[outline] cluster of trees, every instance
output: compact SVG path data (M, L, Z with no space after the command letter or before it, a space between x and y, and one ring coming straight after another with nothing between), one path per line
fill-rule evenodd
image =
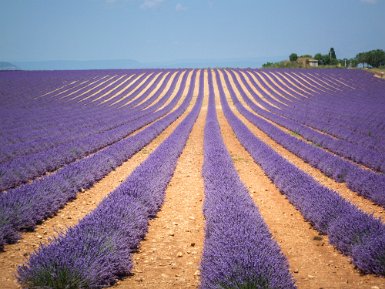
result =
M370 50L372 51L358 53L356 56L355 61L358 64L356 65L361 64L364 66L366 64L376 68L381 66L385 66L385 51L380 49L375 49L377 50Z
M313 56L309 55L303 55L299 56L295 53L291 53L289 57L289 61L282 61L274 63L270 62L264 64L263 67L289 68L304 67L301 63L300 59L307 58L312 58L316 59L321 67L324 66L352 67L356 67L360 65L369 67L376 67L385 66L385 51L381 49L372 50L367 52L362 52L357 54L356 57L349 59L346 58L342 59L338 59L335 51L332 46L327 54L318 53Z
M322 65L338 65L339 61L337 58L334 48L330 48L330 49L328 54L324 54L318 53L314 55L314 59L318 60L319 64Z
M291 53L293 54L290 54L289 59L292 63L293 62L297 61L298 57L299 56L295 53Z
M311 55L307 55L309 54L299 56L295 53L290 54L289 59L291 63L297 62L298 58L313 58L317 60L318 60L319 64L322 65L338 65L339 61L337 58L334 48L330 48L329 52L328 54L324 54L318 53L312 57Z
M314 55L314 58L314 59L318 60L319 64L322 65L338 65L339 61L337 58L334 48L330 48L329 52L328 54L324 54L318 53ZM289 57L290 62L295 62L297 61L299 57L296 53L292 53ZM301 58L313 58L311 55L302 55Z
M349 59L343 58L345 59L337 59L334 49L330 48L329 54L325 54L317 53L313 58L318 60L320 65L334 65L345 66L349 65L351 67L356 67L361 64L363 67L368 66L378 68L376 67L385 66L385 51L381 49L372 50L367 52L362 52L357 54L356 57Z
M318 53L314 55L314 59L318 60L319 65L332 65L356 67L361 64L363 67L368 66L374 67L376 68L381 66L385 66L385 51L381 49L372 50L367 52L362 52L357 54L356 57L349 59L346 58L342 59L338 59L335 52L334 48L330 48L329 53L325 54ZM295 62L298 60L299 56L295 53L291 53L289 57L290 62ZM309 58L312 58L312 55L303 55L299 57Z
M262 67L265 68L299 68L300 66L295 62L283 61L279 61L281 62L268 62L263 64Z

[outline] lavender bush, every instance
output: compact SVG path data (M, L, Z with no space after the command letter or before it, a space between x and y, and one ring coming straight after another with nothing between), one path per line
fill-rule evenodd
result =
M3 172L0 178L0 190L8 189L22 184L44 174L48 171L54 171L66 164L70 163L74 161L97 151L120 140L140 128L148 124L154 120L152 111L162 105L172 93L176 85L176 80L173 84L163 98L158 102L156 107L154 107L148 112L139 114L136 118L131 118L131 122L125 125L93 135L83 139L77 139L63 144L49 150L36 153L13 159L0 165L0 171ZM183 88L186 82L187 74L183 78L181 88Z
M137 169L90 214L80 221L78 225L69 229L66 234L59 237L49 245L43 246L31 256L28 264L19 267L18 274L19 280L24 287L75 288L99 288L113 284L117 279L129 274L132 268L131 255L147 231L148 219L155 216L162 204L165 191L175 169L177 160L183 149L200 110L203 97L203 89L201 85L199 96L193 109L174 131Z
M0 196L0 249L7 243L15 243L20 237L17 231L24 230L32 230L36 224L48 217L52 216L70 200L76 197L77 193L83 189L89 187L108 173L113 169L128 159L158 135L174 121L187 109L192 97L193 87L191 86L186 97L180 107L170 113L165 117L155 122L134 136L127 138L108 147L89 157L69 165L53 174L29 184L25 185L1 195ZM184 89L180 88L177 96L165 107L153 115L154 119L158 118L175 107L182 94ZM191 81L195 81L195 71Z
M211 71L209 71L209 104L204 137L204 158L203 175L205 182L205 194L204 213L206 221L205 240L201 268L201 288L272 288L296 288L288 270L288 264L277 244L273 239L267 227L254 204L246 188L241 182L232 162L231 158L223 142L215 109L215 99Z
M363 272L385 275L385 250L383 239L385 232L385 226L377 219L364 213L338 195L336 192L322 186L308 175L283 158L267 145L253 135L250 131L231 110L225 96L217 70L216 72L223 111L234 132L241 143L254 159L264 170L267 175L287 198L318 231L328 235L331 244L343 253L352 257L354 264Z
M339 182L346 182L347 186L361 195L371 200L377 204L385 207L385 175L361 168L350 162L340 158L316 146L307 143L293 136L286 133L260 117L247 110L239 101L234 91L229 82L228 76L226 73L224 77L232 99L237 109L244 116L251 122L277 142L313 166L319 169L328 176ZM260 109L249 100L243 90L239 87L241 95L251 108L263 115L267 114Z

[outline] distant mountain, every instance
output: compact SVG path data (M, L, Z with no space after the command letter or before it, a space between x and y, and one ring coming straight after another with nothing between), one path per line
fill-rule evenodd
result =
M19 68L13 64L9 62L0 61L0 70L18 70Z
M141 62L129 59L115 60L90 60L86 61L66 60L34 61L13 61L14 65L23 70L69 70L114 69L129 69L152 68L220 68L228 67L239 68L254 68L261 67L263 63L277 61L283 57L257 57L255 58L235 58L213 59L184 59L154 62Z
M254 58L235 58L213 59L183 59L174 61L154 63L147 63L146 65L158 67L173 68L181 68L179 67L188 68L208 68L206 67L215 68L224 68L228 67L239 68L257 68L261 66L268 61L277 61L281 57L258 57Z
M99 69L122 69L137 68L141 66L140 63L134 60L128 60L87 60L83 61L69 60L61 60L39 61L20 61L15 62L21 69L26 70L76 70Z

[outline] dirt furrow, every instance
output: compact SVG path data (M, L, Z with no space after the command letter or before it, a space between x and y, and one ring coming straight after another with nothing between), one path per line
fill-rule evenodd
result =
M36 97L34 97L34 99L38 99L45 96L49 94L51 94L57 91L73 85L75 85L81 81L79 80L75 80L69 83L64 82L65 84L55 89L51 90Z
M278 86L277 82L269 73L262 71L261 70L261 74L262 74L271 81L275 88L279 87L280 91L282 91L286 96L288 95L293 98L297 98L295 97L299 94L293 90L292 89L292 93L287 85L285 88L281 86ZM293 91L294 91L294 93L293 95ZM301 93L300 95L302 95Z
M294 72L291 74L297 77L299 82L303 85L307 87L307 88L312 90L312 92L316 93L320 93L318 92L321 91L324 93L327 93L327 91L319 87L318 87L314 84L307 80L305 77Z
M96 83L101 81L102 80L104 81L101 83L105 83L109 81L110 81L116 77L116 75L111 75L113 76L107 75L103 77L102 77L99 79L97 79L89 83L85 86L83 86L76 90L64 95L59 97L59 99L63 99L67 98L66 100L68 100L68 98L66 97L69 97L74 94L85 89L90 88L91 88L91 91L95 86L99 86L98 85L94 83ZM58 94L57 96L54 97L58 97ZM61 94L60 92L59 96Z
M244 100L239 97L240 101L249 111L268 122L283 131L287 134L293 134L292 131L277 123L267 118L252 110L249 106ZM339 155L327 148L320 146L319 148L333 155L338 158L340 158L354 165L366 170L370 170L376 172L375 170L369 167L362 164L356 162L344 156ZM235 74L236 78L238 81L242 89L250 100L253 101L252 98L253 98L249 91L245 87L238 75ZM302 136L298 134L294 134L296 138L300 139L302 141L308 143L306 144L314 145L313 142L306 139ZM236 91L240 91L236 87L234 83L233 78L228 72L227 74L232 85ZM326 133L321 131L305 125L306 127L311 129L321 134L331 136ZM336 137L330 136L336 139ZM252 102L255 103L257 102Z
M291 91L290 96L291 96L298 99L298 96L306 97L304 93L299 91L292 87L286 82L285 82L275 74L273 73L275 72L270 72L270 78L273 84L277 86L279 86L279 83L283 84L279 87L283 90L283 86L287 92ZM274 77L274 78L272 77L273 75Z
M286 101L292 102L293 101L291 98L287 97L281 97L277 96L269 91L261 82L263 81L261 80L260 82L259 80L254 73L250 71L247 71L243 73L247 75L257 84L257 85L264 93L276 101L283 104L283 105L288 106L287 102ZM251 85L250 85L259 96L262 95L256 91L258 91L256 87L252 84Z
M107 74L108 75L106 75L102 77L99 76L93 77L89 79L81 81L82 80L77 81L77 83L68 87L67 89L60 91L55 94L52 94L52 93L56 91L57 90L52 91L46 94L51 94L47 96L49 97L56 97L71 90L75 89L83 85L84 84L88 83L88 84L92 82L93 80L97 79L101 80L106 78L111 76Z
M45 220L42 225L37 226L34 232L23 233L22 239L18 243L5 246L5 252L0 253L0 289L16 288L20 288L17 283L15 275L17 266L26 261L29 255L38 248L41 243L48 243L50 238L57 237L58 233L65 232L67 228L76 224L86 215L97 207L100 202L126 178L127 178L134 169L162 142L166 139L192 108L192 103L186 112L176 121L172 124L149 144L127 161L106 176L91 188L78 195L76 199L69 203L52 218ZM186 95L186 91L183 95Z
M121 98L119 98L114 102L110 104L113 105L114 105L126 99L127 100L128 100L127 104L129 103L138 97L138 96L135 97L131 99L129 98L133 92L139 88L141 84L149 78L149 76L154 75L152 74L151 74L144 79L139 83L135 83L145 74L141 74L137 79L135 79L122 89L119 91L119 95L117 95ZM130 92L128 94L122 95L125 91L132 87L133 85L134 87L134 89Z
M185 75L186 73L187 77L186 79L185 90L187 94L188 88L189 88L191 84L191 80L193 73L193 71L188 71L184 70L181 74L179 78L174 91L172 95L166 101L163 105L156 110L157 111L158 111L170 104L177 94L178 90L182 83L183 78ZM183 97L179 100L178 105L182 102L183 102L184 98Z
M260 130L239 113L233 105L231 99L228 100L232 109L236 114L251 130L255 135L266 143L287 160L292 163L318 181L322 185L335 191L350 202L366 213L371 214L385 222L385 209L375 204L371 201L361 196L349 189L345 183L339 183L328 177L319 170L313 167L279 144L272 139L266 134ZM235 92L239 95L237 87L235 86L231 77L229 77L230 82ZM229 93L223 79L221 78L223 87L225 87L225 91L229 98ZM248 107L242 99L238 97L243 106ZM285 131L282 127L276 125L276 127Z
M245 87L239 77L238 73L235 73L235 76L236 74L238 80L246 93L253 102L257 104L257 102L247 89L244 88ZM322 131L310 126L304 124L302 124L308 128L313 130L319 133L326 135L335 139L339 139L337 137L326 132ZM254 85L252 85L249 80L245 78L247 82L253 91L257 93L259 97L261 97ZM283 84L281 85L280 84L276 84L281 87L282 87L282 85L285 85L287 86L287 84L281 80L279 81ZM258 107L259 106L264 108L262 109L269 110L263 106L264 105L258 103ZM284 115L279 115L284 118L288 118L288 117ZM244 72L240 72L243 73L244 75ZM270 103L269 103L270 105L272 104Z
M274 76L275 74L276 79L284 85L286 86L291 85L291 88L298 91L297 92L296 95L299 95L304 98L308 98L308 95L311 94L311 91L307 91L309 90L306 86L300 87L298 83L296 83L294 79L290 77L290 73L280 72L277 71L276 74L272 73ZM301 99L298 97L297 97L297 99Z
M94 102L101 101L97 104L99 105L106 104L104 103L111 101L115 98L120 96L124 91L128 89L128 87L123 87L117 91L113 92L112 96L110 91L99 97L92 100L92 102ZM146 93L153 84L153 83L159 79L161 80L155 88L154 91L158 90L160 86L163 82L166 77L169 73L170 72L165 72L167 73L159 73L155 76L153 78L148 84L142 91L138 93L136 98L140 98L144 93Z
M124 86L112 95L111 96L111 91L116 89L122 85L122 82L118 87L114 87L110 90L103 94L91 100L92 103L100 100L103 98L107 97L109 98L102 100L104 101L100 101L99 105L111 100L112 100L117 97L122 96L123 93L136 83L141 76L143 76L143 73L136 78L130 81L126 84L126 81L130 80L133 76L129 76L131 77L125 81L124 82ZM145 82L151 75L154 76L150 73L146 78L139 83L138 83L133 87L139 88L141 84ZM129 95L133 93L131 91L131 93Z
M140 249L133 257L134 263L133 276L119 282L113 287L118 289L129 288L197 288L199 283L199 268L204 236L204 223L202 210L204 189L204 185L201 173L203 161L203 133L207 109L208 96L206 90L202 109L190 135L185 147L177 163L176 169L166 191L164 203L156 218L150 221L149 230L144 241L141 242ZM194 101L196 97L198 85L196 83L194 93ZM200 74L197 74L197 82ZM206 73L205 82L207 77Z
M342 91L341 89L334 87L321 79L322 78L314 79L310 73L302 73L298 72L298 74L294 73L292 74L297 75L299 75L321 87L324 89L328 90L329 92L334 93L337 91Z
M318 289L322 288L333 289L383 288L384 279L370 275L363 276L354 268L349 259L338 252L330 245L326 236L320 236L302 216L279 191L264 173L260 166L256 164L252 158L237 140L222 111L218 109L218 116L225 144L233 158L234 163L242 181L248 188L254 201L259 209L273 236L280 246L289 263L291 272L299 289Z
M115 84L128 75L122 75L120 76L116 76L116 78L106 83L107 81L102 82L91 88L85 91L80 94L78 94L68 100L68 101L75 100L79 102L81 102L89 98L103 90L107 88L113 86L117 86L113 84ZM91 95L83 97L82 96L88 93L91 93Z
M107 96L113 91L117 90L118 88L123 86L122 90L124 89L124 85L132 79L134 75L126 75L127 77L122 81L118 84L114 86L109 90L101 95L91 100L93 102L94 102L106 96ZM79 102L82 102L97 95L99 92L103 90L103 89L98 91L97 91L86 97L80 100ZM110 86L111 85L104 87L104 89L108 87Z
M178 86L181 82L182 78L182 73L178 76L177 77L178 72L174 72L171 76L169 80L167 81L162 93L153 102L152 101L148 107L153 105L156 103L162 98L172 85L173 81L177 78L177 84L175 89L173 93L170 97L171 98L175 95L175 91L177 91ZM155 93L157 93L160 88L166 79L166 77L162 79L162 83L158 83L158 84L149 94L146 98L142 100L138 103L134 104L131 108L135 108L140 105L148 99L152 97ZM144 92L142 92L133 98L128 100L125 104L120 104L119 108L123 108L126 106L130 105L134 100L138 99L142 96ZM108 105L113 106L119 103L122 99L120 95L120 98L114 102ZM125 98L130 97L131 93L129 95L124 97Z

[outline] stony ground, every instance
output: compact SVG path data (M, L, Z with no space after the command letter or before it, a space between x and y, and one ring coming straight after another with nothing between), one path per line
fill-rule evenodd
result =
M206 84L205 98L202 109L182 154L179 159L174 175L167 189L164 203L156 218L150 221L149 230L138 251L133 255L134 265L132 275L119 281L113 288L198 288L200 276L199 268L204 239L204 220L202 211L204 199L204 184L202 176L203 152L203 136L208 100L208 92ZM327 236L320 236L279 191L241 145L223 115L220 103L217 97L217 110L223 137L241 179L248 188L255 203L259 209L273 236L280 246L289 263L290 269L299 289L341 288L350 289L366 288L371 289L385 288L385 279L370 275L362 275L352 264L348 257L342 255L329 244ZM91 188L79 194L78 198L67 204L56 216L45 221L32 232L24 232L19 243L5 246L5 252L0 253L0 288L19 288L15 275L17 266L25 262L30 254L42 243L47 243L51 239L75 224L98 205L104 197L121 183L176 127L192 108L192 104L187 112L148 145L126 162L110 173ZM323 185L334 190L362 210L385 220L385 211L347 188L345 184L335 182L275 142L269 137L246 120L232 107L233 111L251 128L253 133L289 161L307 173ZM281 83L276 83L284 90L290 91ZM207 83L207 72L201 69L200 73L205 73L205 80ZM195 88L193 102L199 92ZM224 87L229 100L228 88Z

